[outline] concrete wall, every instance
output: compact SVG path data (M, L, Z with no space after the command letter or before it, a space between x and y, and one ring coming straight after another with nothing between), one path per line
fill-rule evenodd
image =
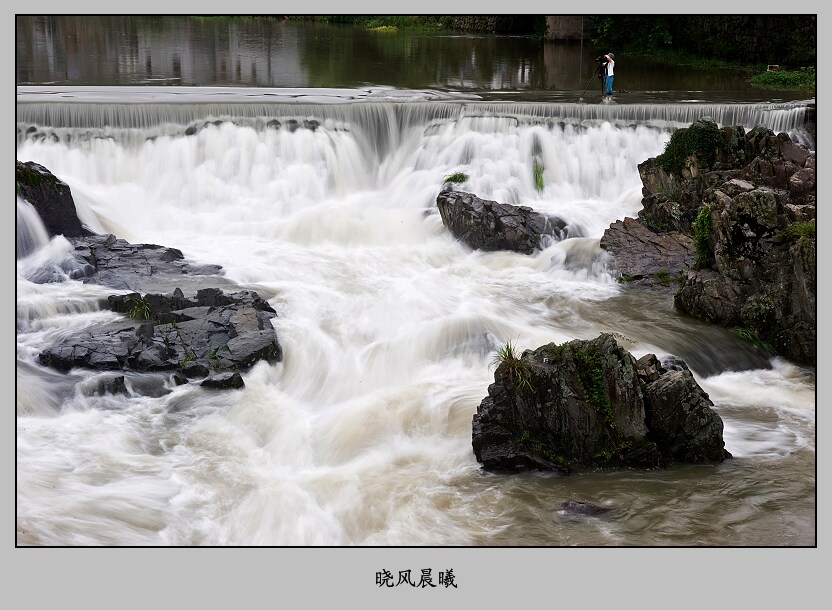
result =
M582 34L582 16L546 16L547 27L546 40L581 40ZM582 35L586 38L586 31Z

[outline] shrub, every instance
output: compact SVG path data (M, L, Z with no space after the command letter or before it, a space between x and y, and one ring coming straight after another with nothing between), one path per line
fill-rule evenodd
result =
M664 152L656 157L656 162L669 173L680 175L686 158L695 154L699 160L709 165L713 163L716 151L725 147L722 134L714 123L699 120L689 127L680 129L673 133L665 148Z

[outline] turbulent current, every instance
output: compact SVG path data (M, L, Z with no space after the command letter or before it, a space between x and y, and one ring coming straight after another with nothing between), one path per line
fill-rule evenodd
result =
M642 199L637 164L661 153L673 130L707 113L722 124L765 125L806 141L800 129L804 108L790 105L572 105L473 103L462 101L377 101L370 97L346 103L126 103L34 102L18 104L17 160L41 163L70 186L81 220L94 230L128 240L178 248L193 262L220 264L229 280L260 293L278 313L274 323L285 355L281 364L260 363L244 376L245 389L216 393L188 384L161 396L99 394L91 390L105 374L77 369L63 375L38 365L37 354L60 338L117 317L95 304L114 290L68 279L69 242L61 236L49 241L28 202L17 201L17 543L23 545L242 545L407 546L812 545L815 539L815 371L764 355L733 332L679 315L667 296L628 293L610 270L598 241L611 222L638 214ZM636 357L649 352L684 357L725 423L725 445L735 458L714 466L680 466L658 471L604 471L573 474L491 474L480 469L471 447L471 420L493 377L495 351L508 340L522 349L596 335L614 331ZM455 240L443 226L434 202L446 176L458 171L469 177L456 188L490 199L558 214L577 236L532 255L474 252ZM566 500L590 501L613 509L598 516L577 518L559 510ZM45 265L62 281L35 283ZM534 165L542 167L543 190L536 188Z

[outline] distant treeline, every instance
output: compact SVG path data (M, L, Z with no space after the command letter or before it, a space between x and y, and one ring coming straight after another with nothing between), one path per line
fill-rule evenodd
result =
M746 64L778 64L791 67L814 66L816 62L817 32L816 15L616 15L586 16L584 26L585 38L617 52L650 53L665 51L690 54L699 58L714 59ZM394 27L407 30L460 31L538 36L542 38L546 32L546 17L542 15L482 15L478 16L396 15L369 16L363 15L295 16L290 18L337 24L348 24L371 28Z
M589 35L593 41L619 51L644 52L667 50L695 55L702 58L719 59L747 64L780 64L786 66L814 66L816 61L817 33L816 15L609 15L587 17Z

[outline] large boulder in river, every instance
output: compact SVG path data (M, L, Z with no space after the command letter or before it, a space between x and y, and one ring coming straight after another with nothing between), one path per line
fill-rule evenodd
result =
M37 163L16 161L16 186L18 194L31 203L38 213L50 237L61 235L68 237L77 237L91 234L84 229L78 217L75 205L68 185L60 180L47 169Z
M710 400L685 365L663 366L654 355L649 354L637 360L617 343L613 334L603 334L592 341L576 340L559 345L549 344L516 356L504 357L495 372L495 379L473 418L472 444L476 458L486 469L511 471L529 469L569 471L576 468L609 467L652 468L678 462L700 463L719 462L730 456L724 448L722 421Z
M557 217L546 216L526 206L517 206L481 199L470 193L448 190L444 190L439 193L436 201L443 223L455 237L472 248L489 251L508 250L529 254L544 247L549 240L560 241L568 236L568 230L565 222Z

